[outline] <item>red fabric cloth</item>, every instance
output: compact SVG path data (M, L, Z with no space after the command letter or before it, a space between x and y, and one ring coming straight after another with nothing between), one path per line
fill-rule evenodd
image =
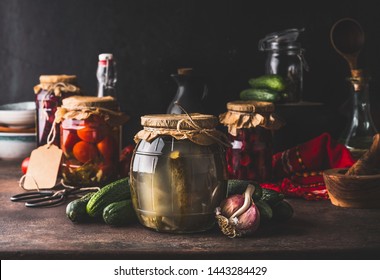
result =
M334 141L328 133L324 133L319 136L309 141L274 155L272 163L274 173L275 183L263 183L262 187L276 190L281 192L288 196L303 197L310 200L328 199L328 194L324 182L322 174L323 170L334 168L347 168L353 165L354 161L349 151L345 146Z

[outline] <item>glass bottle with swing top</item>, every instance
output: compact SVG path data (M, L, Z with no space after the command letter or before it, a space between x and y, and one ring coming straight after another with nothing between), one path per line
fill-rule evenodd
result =
M54 121L56 109L62 104L62 100L73 95L81 95L81 91L77 84L77 79L75 75L41 75L39 79L41 83L34 87L36 106L36 116L37 138L37 146L41 146L47 144L48 140L48 136L52 128ZM53 144L59 146L60 140L58 135L56 135Z

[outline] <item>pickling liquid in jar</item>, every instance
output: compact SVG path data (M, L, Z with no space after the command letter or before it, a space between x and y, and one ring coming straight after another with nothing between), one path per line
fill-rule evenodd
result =
M215 223L215 209L225 197L227 185L225 158L224 150L219 145L215 144L208 146L198 145L188 140L176 140L170 136L162 136L149 143L144 140L140 141L132 158L131 171L131 185L132 199L136 213L141 223L148 228L163 232L186 233L204 231L213 227Z
M113 127L106 123L101 117L93 115L84 120L67 119L62 121L60 132L61 138L61 148L63 152L63 158L61 170L65 183L74 185L87 186L102 186L117 179L119 167L119 146L120 132L118 126Z
M232 147L227 148L226 153L229 177L231 179L253 180L261 182L269 180L272 178L272 157L273 153L272 132L269 130L259 126L255 128L244 128L238 129L236 137L230 134L228 136L232 145Z

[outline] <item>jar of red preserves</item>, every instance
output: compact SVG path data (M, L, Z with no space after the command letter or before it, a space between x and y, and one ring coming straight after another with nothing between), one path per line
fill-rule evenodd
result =
M56 116L56 122L60 122L60 145L63 152L63 158L61 171L64 182L70 185L91 186L102 186L117 179L119 168L120 138L120 127L129 118L118 110L119 106L114 98L109 96L105 97L74 96L63 100L62 105L57 111Z
M48 136L52 128L54 121L56 109L62 104L62 100L73 95L80 95L81 91L77 84L77 79L75 75L41 75L39 79L40 83L33 88L36 95L35 102L36 100L37 146L41 146L47 144L48 140ZM60 142L58 134L55 138L53 143L58 146Z
M228 136L232 146L226 149L226 155L229 178L231 179L254 180L260 182L271 180L272 176L272 130L280 128L283 122L273 114L274 110L274 104L270 102L246 101L235 101L227 103L228 111L220 115L219 119L221 123L228 127Z

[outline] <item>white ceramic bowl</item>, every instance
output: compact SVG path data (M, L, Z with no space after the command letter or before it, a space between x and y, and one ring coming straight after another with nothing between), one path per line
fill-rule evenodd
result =
M24 159L26 157L30 156L31 151L36 148L36 133L14 133L0 132L0 160Z
M35 102L21 102L17 103L14 103L2 105L0 107L0 123L9 127L22 128L31 127L35 126L35 114L36 106Z

